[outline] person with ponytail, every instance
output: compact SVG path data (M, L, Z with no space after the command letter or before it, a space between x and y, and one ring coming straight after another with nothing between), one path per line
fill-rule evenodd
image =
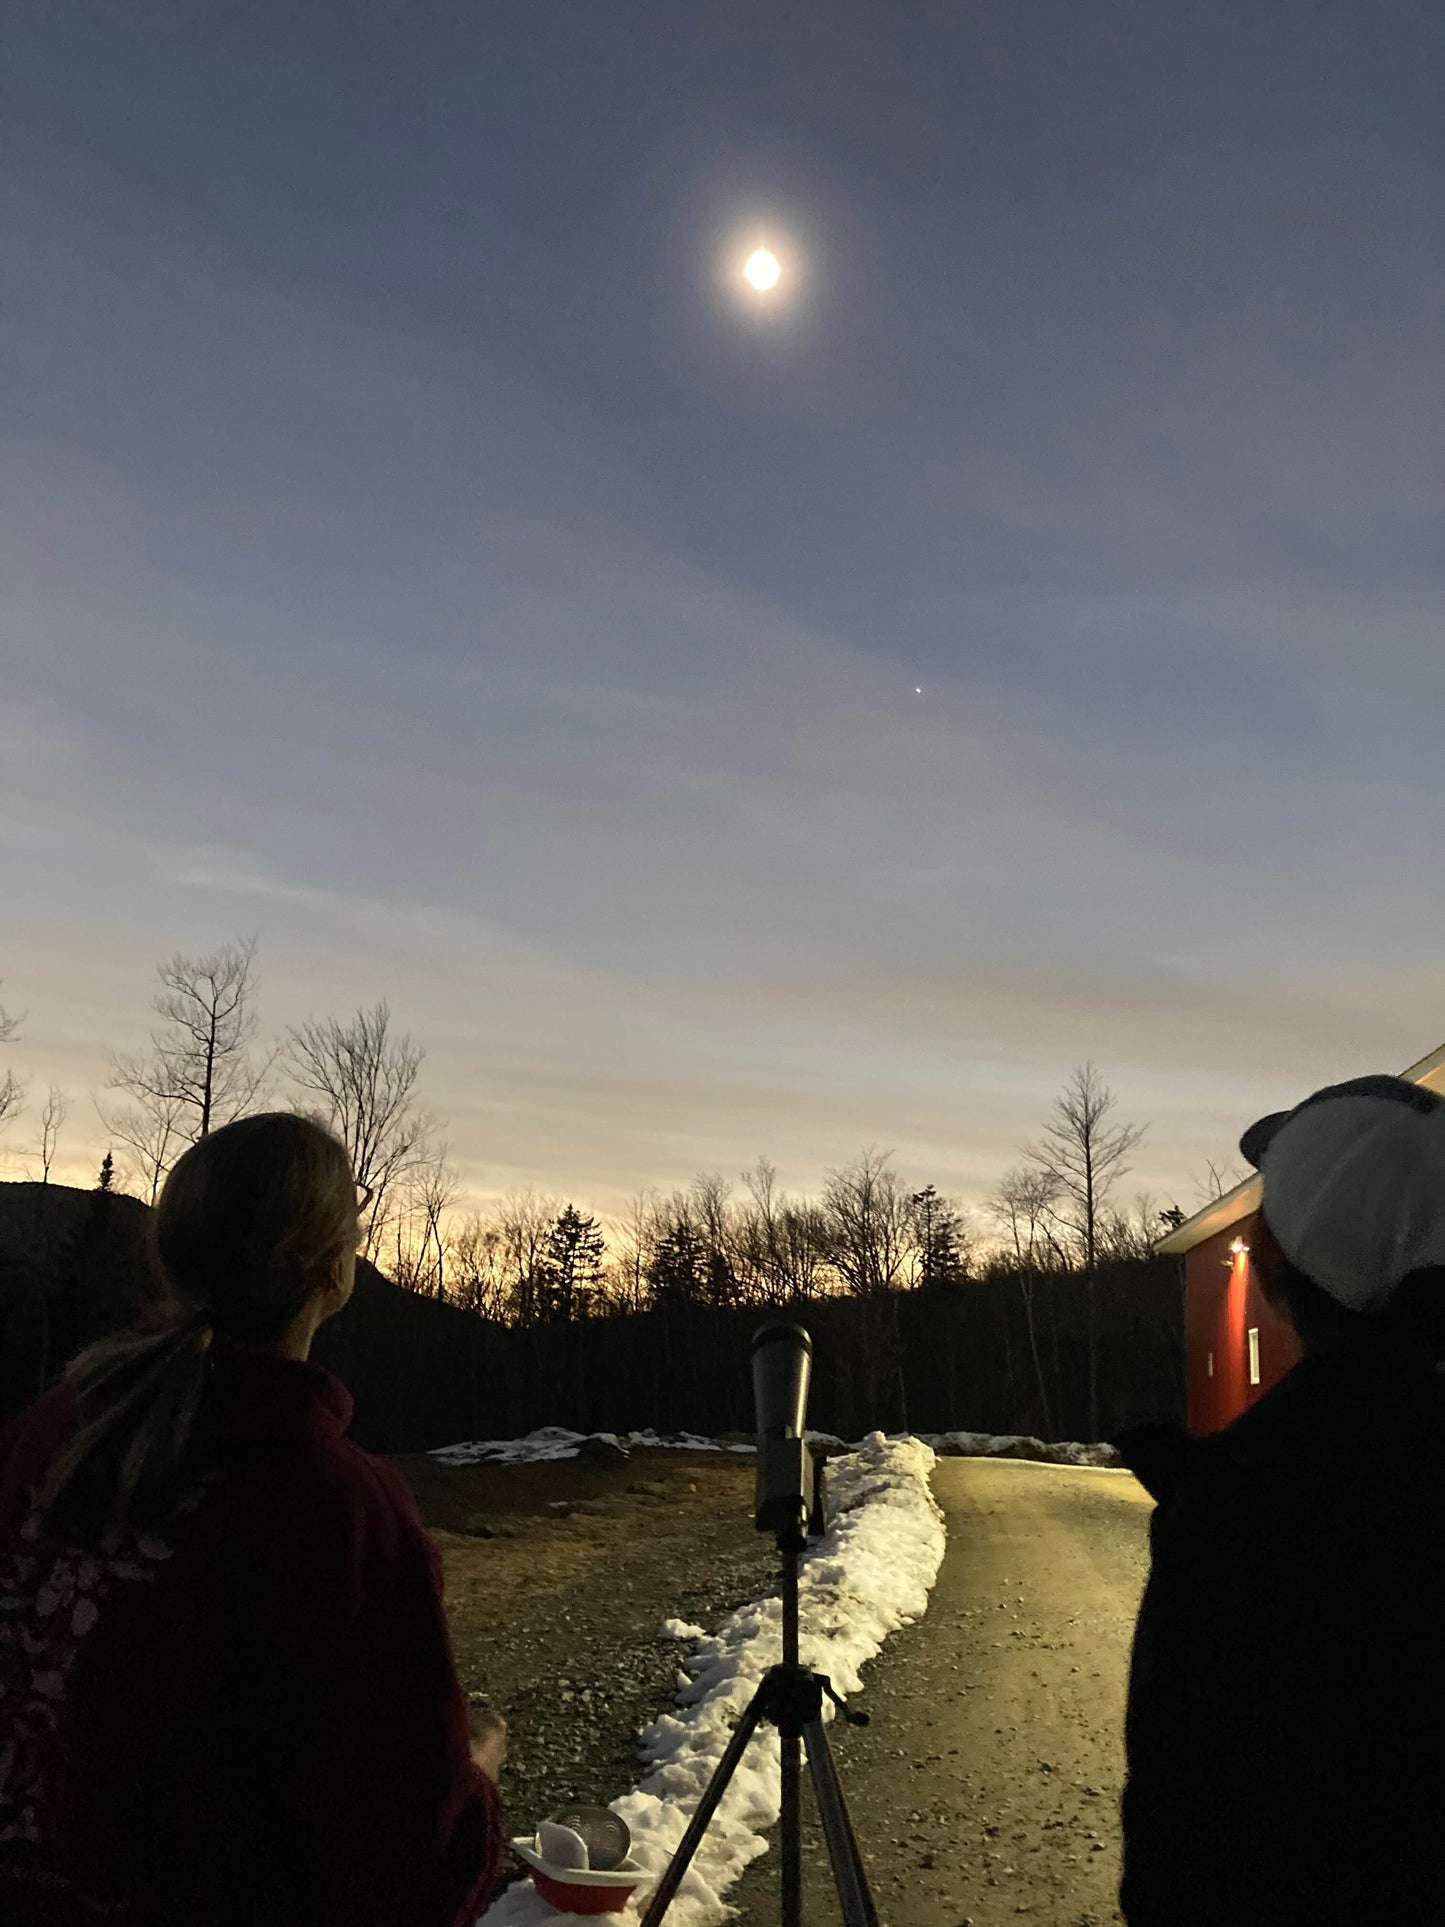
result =
M154 1251L166 1296L140 1327L94 1344L0 1436L0 1921L173 1927L461 1927L485 1907L504 1838L496 1777L505 1749L499 1722L470 1726L442 1611L440 1562L401 1477L345 1438L353 1401L339 1381L307 1359L314 1331L351 1296L359 1234L359 1197L344 1147L306 1117L276 1112L234 1121L191 1146L172 1169L153 1214Z

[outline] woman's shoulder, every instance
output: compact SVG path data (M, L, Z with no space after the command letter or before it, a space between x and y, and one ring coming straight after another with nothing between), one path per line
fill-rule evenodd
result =
M341 1501L352 1504L365 1513L399 1517L420 1527L420 1515L410 1487L397 1469L386 1459L367 1450L348 1438L342 1437L330 1443L319 1456L323 1485Z
M431 1544L410 1488L395 1467L343 1436L323 1442L313 1454L304 1484L308 1529L326 1544L346 1546L350 1557L385 1562L427 1552Z

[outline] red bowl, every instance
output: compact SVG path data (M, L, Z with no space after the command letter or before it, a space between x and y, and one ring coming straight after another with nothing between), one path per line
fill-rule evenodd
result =
M534 1886L543 1899L560 1912L583 1915L596 1915L622 1911L642 1881L626 1886L597 1886L557 1880L544 1873L539 1867L531 1869Z

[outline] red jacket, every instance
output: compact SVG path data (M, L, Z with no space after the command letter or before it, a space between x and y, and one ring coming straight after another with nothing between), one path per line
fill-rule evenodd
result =
M143 1927L461 1927L484 1908L504 1837L497 1790L471 1760L466 1715L443 1613L440 1561L401 1477L345 1438L353 1400L323 1369L217 1338L197 1426L195 1464L214 1470L165 1534L76 1546L52 1535L32 1508L31 1489L74 1422L73 1398L62 1383L44 1394L0 1436L0 1919L114 1920ZM55 1895L48 1913L32 1897L45 1884Z

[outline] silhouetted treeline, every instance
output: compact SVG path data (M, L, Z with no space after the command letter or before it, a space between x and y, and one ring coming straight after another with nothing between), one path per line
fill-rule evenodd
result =
M1080 1274L1036 1275L1031 1284L1038 1364L1018 1278L1002 1275L861 1298L835 1295L797 1301L785 1311L810 1329L815 1345L811 1424L850 1438L876 1427L887 1430L1019 1432L1057 1439L1089 1437L1089 1309ZM479 1436L510 1437L550 1422L585 1431L642 1429L752 1432L750 1345L756 1309L661 1308L608 1318L493 1332L500 1375L490 1383ZM1172 1259L1123 1260L1101 1268L1096 1279L1101 1436L1145 1416L1184 1418L1183 1322L1179 1271Z
M811 1328L816 1344L812 1424L851 1437L873 1427L1032 1433L1056 1439L1103 1435L1140 1416L1183 1415L1183 1339L1180 1282L1174 1261L1126 1257L1100 1265L1094 1283L1092 1320L1097 1339L1099 1425L1090 1426L1090 1293L1079 1271L1020 1268L859 1294L799 1295L782 1308ZM750 1431L752 1422L748 1357L759 1309L684 1302L606 1316L508 1326L397 1286L363 1263L352 1303L318 1333L311 1356L345 1381L357 1402L352 1435L372 1450L411 1451L467 1438L514 1436L548 1423L590 1430ZM2 1185L0 1194L0 1421L26 1402L87 1342L133 1317L154 1285L145 1253L146 1207L116 1194L38 1185Z

